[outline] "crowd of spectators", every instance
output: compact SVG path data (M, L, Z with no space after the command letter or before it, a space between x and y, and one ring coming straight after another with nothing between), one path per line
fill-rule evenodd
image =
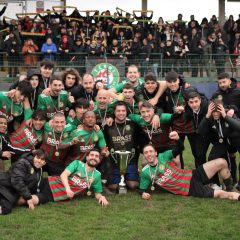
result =
M198 76L198 64L205 65L205 71L209 77L208 62L214 60L218 74L224 71L224 64L227 58L227 54L233 54L231 59L234 66L239 65L240 39L240 15L236 21L231 14L222 27L220 25L216 16L214 14L209 20L205 17L199 22L191 15L189 21L184 21L182 14L178 14L177 19L173 21L166 21L160 16L157 23L152 21L153 11L141 12L130 14L118 9L113 14L108 10L101 13L99 11L81 13L76 7L68 16L66 10L61 11L63 12L51 11L43 14L18 16L18 20L12 19L8 22L6 16L3 16L3 21L1 22L0 29L5 31L0 32L0 52L7 52L10 67L13 65L13 60L22 53L24 57L24 64L29 66L35 66L37 59L35 53L42 53L41 56L53 60L68 62L75 62L77 66L85 56L92 57L98 57L107 56L111 58L121 58L126 61L141 62L141 70L142 74L146 73L150 62L153 71L158 74L159 59L162 58L164 67L163 72L167 72L171 69L173 64L177 72L181 74L185 70L186 66L192 66L192 77ZM8 75L13 76L17 74L17 69L13 69ZM0 13L0 15L4 15L7 4ZM3 66L3 57L1 56L0 61L0 65Z

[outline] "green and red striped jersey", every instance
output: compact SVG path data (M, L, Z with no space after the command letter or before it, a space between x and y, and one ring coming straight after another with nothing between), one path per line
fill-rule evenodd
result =
M192 170L186 170L177 168L171 160L173 159L172 149L158 155L158 164L155 166L146 165L142 170L140 182L140 189L147 190L152 183L154 178L154 183L158 185L164 189L174 194L181 195L189 195L190 184L192 177Z
M10 137L10 141L12 145L12 146L25 149L35 149L36 145L40 144L42 141L43 133L44 129L42 128L41 130L37 130L33 127L30 127L26 125L25 121L23 121L18 129L12 133L11 133Z
M32 112L31 108L24 110L23 107L22 103L14 103L11 98L7 96L7 92L0 92L0 115L4 115L7 119L8 122L11 122L14 118L19 116L24 112L24 119L26 120L30 118L31 118Z
M62 133L54 132L54 131L49 125L49 123L46 123L44 129L43 140L41 145L41 149L43 149L48 155L48 157L49 161L57 163L64 164L66 163L66 157L68 153L68 149L59 149L58 147L60 143L67 143L71 141L71 140L70 136L71 132L76 128L68 123L64 128Z
M100 149L106 146L106 142L102 131L100 130L97 132L94 130L90 132L86 131L83 129L75 129L77 130L73 131L70 137L72 139L76 137L78 138L79 142L71 147L67 158L67 162L70 162L76 159L85 162L86 157L87 153L97 145Z
M179 133L184 133L186 134L195 132L194 122L193 121L186 118L186 115L184 111L179 117L174 119L173 124L173 130L178 132ZM167 112L172 113L174 112L174 107L179 106L183 106L185 107L187 103L186 102L184 98L182 90L180 90L176 92L170 92L170 90L166 96L166 104Z
M95 170L86 173L85 167L85 163L81 162L82 161L75 160L65 169L68 169L71 173L71 174L68 178L68 182L72 191L74 192L74 196L75 196L88 189L88 185L93 192L97 193L101 193L102 191L101 174L98 170L94 169ZM59 201L68 199L66 192L66 190L59 176L52 176L47 178L51 189L54 201Z

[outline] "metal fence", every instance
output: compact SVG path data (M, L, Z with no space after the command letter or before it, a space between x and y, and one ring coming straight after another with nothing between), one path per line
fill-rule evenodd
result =
M195 79L199 81L212 81L221 72L228 72L232 78L233 77L240 78L240 64L239 57L227 54L223 55L212 54L210 55L203 55L189 54L183 58L164 58L162 54L151 54L148 60L144 54L132 55L126 55L122 54L116 55L104 54L104 56L97 57L93 55L91 56L84 53L80 54L76 53L48 55L48 56L39 53L29 54L25 54L20 53L15 55L9 55L5 52L0 52L0 81L6 81L10 82L15 79L21 74L25 74L28 68L33 68L38 67L41 60L46 57L50 58L55 61L55 71L61 71L68 67L76 68L81 74L85 72L87 59L96 59L98 63L101 62L106 63L111 62L111 59L121 59L125 66L125 70L130 65L134 64L138 66L142 76L150 71L155 73L159 78L163 78L167 71L174 70L188 78ZM122 78L125 76L119 76Z

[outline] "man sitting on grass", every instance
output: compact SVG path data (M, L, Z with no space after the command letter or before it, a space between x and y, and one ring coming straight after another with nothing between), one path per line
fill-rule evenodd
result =
M177 168L172 160L177 155L180 153L183 147L179 141L177 145L173 150L169 150L159 154L158 157L155 148L151 145L146 145L143 149L143 155L148 164L143 168L140 181L140 187L141 195L144 200L149 200L151 196L146 190L150 187L153 192L156 185L174 194L188 196L211 198L225 198L233 200L240 200L240 194L236 192L229 192L222 190L215 190L206 185L213 176L218 172L223 179L226 189L232 189L232 179L226 160L221 157L203 164L194 170L184 170ZM169 138L177 140L179 139L178 133L174 131L170 133Z
M33 196L34 201L34 205L46 203L51 201L58 202L56 201L68 200L86 191L88 196L92 196L92 190L95 194L95 197L99 203L103 206L108 205L107 199L101 194L102 190L101 176L100 172L94 168L99 164L101 160L99 151L95 149L91 149L89 153L86 158L86 164L78 160L73 161L63 172L60 176L51 176L46 179L45 180L40 190L40 192Z

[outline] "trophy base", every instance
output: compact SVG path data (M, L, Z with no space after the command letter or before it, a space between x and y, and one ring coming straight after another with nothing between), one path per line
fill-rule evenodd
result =
M119 186L119 188L118 193L121 194L127 194L127 188L125 187Z

